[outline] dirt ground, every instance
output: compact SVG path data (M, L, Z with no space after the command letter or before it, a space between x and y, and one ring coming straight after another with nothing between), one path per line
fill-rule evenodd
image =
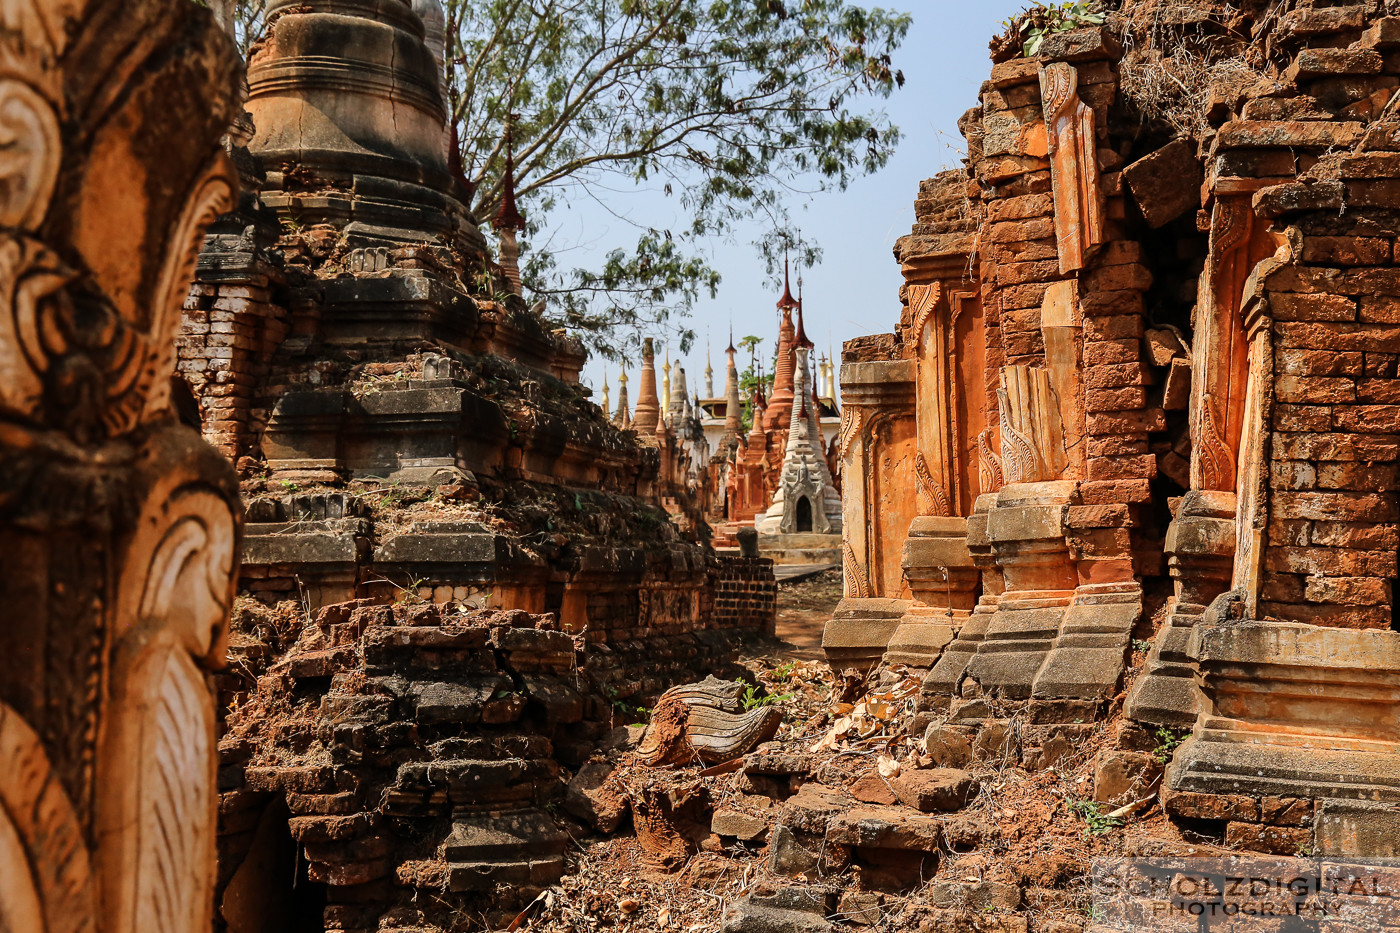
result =
M941 850L937 875L902 893L871 894L854 929L878 933L942 933L948 921L933 905L935 882L980 880L1024 886L1028 896L1022 912L985 907L987 930L1027 929L1028 913L1038 929L1081 929L1089 911L1085 875L1094 857L1119 854L1146 839L1158 845L1177 836L1157 805L1106 815L1089 801L1095 753L1112 741L1112 725L1102 722L1048 770L1027 773L1016 761L990 760L975 767L981 792L954 817L960 851ZM813 755L812 779L840 790L864 775L928 766L923 737L909 734L920 677L898 666L860 678L834 674L820 654L821 632L842 593L839 571L779 587L778 641L751 645L740 661L785 718L770 747L788 755ZM627 821L613 837L603 838L571 820L566 824L572 837L565 876L520 913L480 915L483 930L570 933L611 929L623 933L719 933L725 909L743 897L803 882L774 873L763 842L723 844L707 830L693 837L689 856L671 872L660 869ZM636 772L629 782L648 784L673 801L700 800L708 807L749 809L759 799L738 770L719 766L704 771L699 764ZM803 876L806 882L848 891L863 888L858 867L828 875ZM769 820L783 804L774 800L773 808L751 811Z
M781 656L790 659L813 660L823 659L821 648L822 631L842 596L842 575L840 570L830 570L805 579L779 584L776 634L788 646Z

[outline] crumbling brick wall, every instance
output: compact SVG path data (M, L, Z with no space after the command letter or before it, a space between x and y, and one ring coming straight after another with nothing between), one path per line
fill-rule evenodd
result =
M228 712L220 748L220 930L251 933L258 909L319 910L327 930L458 930L474 904L521 905L560 876L567 837L549 816L563 793L562 768L577 769L610 729L634 722L662 689L701 672L725 671L734 650L728 639L689 632L605 647L559 630L556 617L413 601L383 606L361 601L324 607L312 622L292 603L270 610L248 601L235 614L232 672L221 679ZM305 861L300 893L291 890L294 863L283 878L261 876L259 866L275 858L279 838Z
M914 230L895 248L905 279L896 331L878 344L895 364L868 366L869 340L847 345L849 394L874 401L846 431L847 475L879 474L879 447L861 431L871 414L900 415L903 407L876 391L912 378L919 464L898 489L919 507L907 534L870 521L849 534L848 599L827 631L833 661L883 657L925 667L923 714L981 728L997 703L1025 704L1038 723L1113 715L1121 698L1129 717L1156 727L1193 731L1164 777L1168 812L1218 824L1231 842L1275 852L1297 845L1343 854L1387 854L1394 811L1345 798L1395 802L1400 733L1370 713L1400 678L1394 586L1400 525L1397 287L1400 13L1391 3L1173 3L1127 0L1093 6L1103 21L1043 34L1029 56L1019 23L994 41L991 77L960 124L969 141L966 166L920 185ZM907 602L867 585L872 569L899 561L913 594ZM1148 639L1153 644L1138 677L1128 662Z
M765 634L774 635L776 623L777 581L772 574L773 560L765 558L721 557L714 595L714 615L716 627L749 628L755 620L762 620L761 627Z

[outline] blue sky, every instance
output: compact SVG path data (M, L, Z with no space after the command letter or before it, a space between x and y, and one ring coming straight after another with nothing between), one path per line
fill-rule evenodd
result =
M891 250L896 239L910 232L913 221L913 203L920 181L960 162L963 142L956 125L959 117L977 102L977 93L991 66L986 44L1003 20L1028 6L1027 0L985 0L963 3L928 0L878 0L878 5L912 12L914 22L894 64L905 74L906 85L881 104L905 135L894 157L879 174L856 179L845 192L821 193L790 202L804 237L819 244L825 253L821 265L803 272L808 334L824 353L851 337L892 330L898 320L900 275ZM699 339L684 361L692 391L703 391L707 327L714 353L716 392L723 392L723 353L732 317L736 338L752 333L766 338L764 349L771 353L777 325L774 307L782 287L769 279L751 243L763 230L742 231L737 244L714 243L709 255L724 278L716 299L702 298L690 322ZM635 229L612 214L616 213L658 226L683 225L672 204L657 191L601 191L593 202L573 203L550 218L561 223L555 241L577 241L582 245L559 257L561 266L582 264L614 247L635 242ZM591 358L582 376L600 402L604 367L616 401L617 365ZM635 403L635 367L629 389Z

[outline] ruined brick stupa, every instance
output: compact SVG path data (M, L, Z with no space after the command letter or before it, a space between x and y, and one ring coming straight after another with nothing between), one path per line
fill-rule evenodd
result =
M495 886L548 885L562 872L563 838L546 813L559 789L556 769L610 724L611 700L641 706L672 684L724 666L738 632L772 610L751 611L773 574L764 559L720 558L704 545L704 527L670 520L695 512L682 458L664 435L654 383L644 380L633 432L612 423L579 383L585 348L521 298L512 237L523 223L504 174L498 264L468 207L474 192L447 156L436 4L403 0L274 0L248 65L248 146L234 149L245 187L238 211L219 217L201 253L179 340L179 368L196 397L205 437L238 464L247 516L231 655L238 674L225 680L217 901L220 930L262 933L264 917L304 910L310 929L379 930L405 916L427 925L416 905ZM309 728L293 736L278 727L282 698L300 706Z

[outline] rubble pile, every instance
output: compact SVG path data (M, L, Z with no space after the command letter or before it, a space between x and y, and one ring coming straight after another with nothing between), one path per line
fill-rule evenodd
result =
M728 645L689 634L648 642L644 656L619 652L562 631L555 616L480 609L457 602L437 604L410 596L395 605L360 601L323 607L310 622L296 604L283 603L274 611L247 600L235 611L234 669L222 677L227 730L220 742L220 922L231 932L260 929L256 918L271 910L322 909L327 930L459 930L467 907L517 907L560 878L568 836L552 817L564 800L565 780L601 745L625 742L628 724L646 716L647 686L684 680L699 670L723 670L729 662Z
M1009 709L1005 718L974 728L937 718L915 733L921 672L897 666L863 677L834 674L824 663L767 659L745 662L758 686L744 688L751 710L781 711L782 723L773 739L722 765L695 758L658 768L647 764L644 735L641 747L599 750L572 778L564 807L593 830L625 836L594 843L572 863L567 877L523 913L520 930L554 931L597 922L632 930L829 931L843 929L1073 933L1085 929L1090 914L1089 865L1102 856L1224 852L1224 823L1199 822L1185 835L1169 822L1159 797L1163 766L1181 739L1168 729L1154 733L1117 717L1110 722L1044 725ZM628 829L625 801L645 798L654 806Z

